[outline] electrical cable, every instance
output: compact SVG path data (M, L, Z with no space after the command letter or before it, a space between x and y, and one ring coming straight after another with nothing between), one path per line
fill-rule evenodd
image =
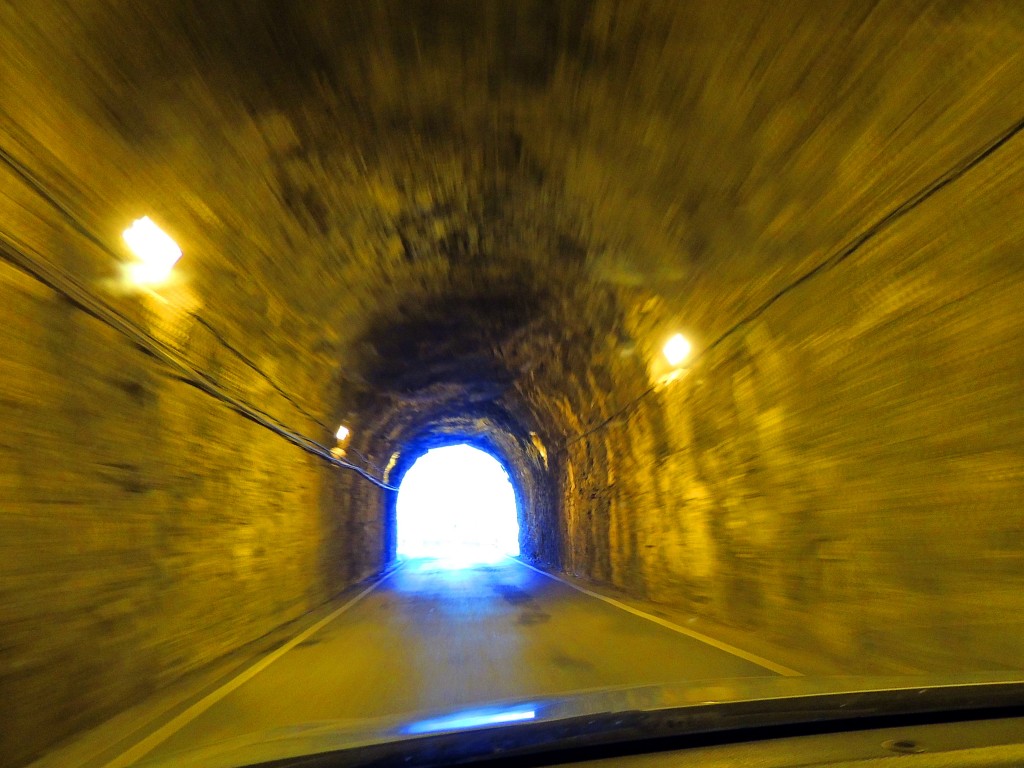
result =
M374 469L383 474L387 471L374 462L363 453L352 447L347 447L345 451L353 453L363 460L370 468Z
M962 177L1024 130L1024 117L981 149L954 166L887 213L837 251L810 270L782 288L724 332L700 352L689 365L694 364L729 338L760 317L779 300L811 279L838 266L862 248L866 243L944 188ZM582 439L606 427L656 390L657 386L651 386L612 415L590 428L564 441L558 450L563 450Z
M94 295L71 275L38 257L33 258L30 247L18 238L0 230L0 258L17 268L66 298L74 305L126 337L134 344L169 367L177 371L176 378L193 386L216 399L244 417L286 439L304 450L341 468L353 471L384 490L397 491L397 487L385 483L356 465L334 457L327 447L293 430L265 412L241 399L226 392L214 378L194 368L175 350L139 328L114 308Z
M17 249L13 252L24 257L19 260L7 255L6 261L15 264L44 283L49 287L67 298L76 306L129 338L134 344L150 354L166 361L165 356L172 356L176 365L188 371L192 376L200 378L218 387L223 388L214 378L190 366L186 357L173 348L140 329L131 321L109 304L92 295L87 288L70 276L67 272L51 266L49 275L44 275L45 270L44 261L37 252L34 260L28 254L32 249L17 237L0 231L0 239L7 241L8 246ZM251 404L245 404L248 409L271 421L278 421L268 413ZM152 345L157 345L161 350L155 350Z
M719 346L727 339L760 317L778 301L809 280L841 264L877 235L920 205L942 189L960 178L1024 130L1023 118L981 150L954 167L894 208L835 253L778 291L724 332L697 355L691 365ZM0 160L7 165L35 192L69 221L74 229L111 256L117 259L117 254L91 231L32 174L30 170L0 146ZM237 356L241 361L265 380L296 409L325 429L330 428L310 413L199 314L188 313L208 330L220 344ZM604 428L622 416L657 388L651 386L610 416L588 429L564 441L561 450ZM355 465L335 459L323 445L312 443L327 454L324 458L356 471L387 490L398 490L377 480ZM358 451L353 451L376 469L381 470ZM78 306L87 307L73 296L67 296ZM64 294L55 283L41 281ZM106 317L91 311L94 316L106 322ZM258 419L259 409L248 408ZM5 253L7 260L20 266ZM36 272L28 272L38 278Z
M137 345L164 362L186 372L180 378L231 406L236 411L257 423L272 430L308 451L340 467L354 471L385 490L396 491L396 487L384 483L356 465L334 457L326 447L289 429L273 424L276 420L264 411L242 401L235 402L229 396L218 391L220 386L210 377L167 355L167 349L153 349L154 344L166 347L153 337L138 328L111 306L90 296L89 292L69 275L49 274L39 259L34 260L25 253L26 244L8 234L0 233L0 237L7 241L7 247L1 255L8 261L67 298L75 305L129 338ZM76 231L113 258L119 257L108 245L90 231L29 169L0 146L0 160L10 168L42 199L64 216ZM206 328L218 342L264 379L295 408L323 428L331 429L304 408L267 374L225 338L223 334L197 313L189 312L191 316ZM71 284L76 290L67 290Z
M578 434L564 442L559 450L564 450L576 442L600 430L620 417L632 407L640 403L649 394L655 390L656 386L652 385L648 389L632 400L628 402L617 411L586 431Z
M120 255L87 227L68 205L60 201L30 169L2 147L0 147L0 162L6 165L36 194L65 218L75 231L116 261L120 260ZM258 375L300 412L319 426L329 430L330 428L302 406L254 362L227 340L226 336L200 315L194 312L188 312L192 317L211 333L217 342L221 344Z
M0 146L0 160L5 164L43 200L62 215L76 231L108 255L117 260L119 256L104 241L93 233L67 205L60 201L34 173L4 148ZM225 335L199 314L191 311L187 314L205 328L217 342L232 353L244 364L260 376L298 411L322 428L330 430L329 426L307 410L256 364L227 339ZM60 281L50 276L44 283L68 298L76 305L102 321L106 322L110 314L118 314L121 323L131 323L107 304L101 310L88 306L88 301L82 302L81 297L88 295L83 287L79 285L80 295L77 299L61 289ZM317 455L327 452L323 457L338 465L358 472L387 490L398 490L393 487L379 482L356 465L337 459L323 446L317 443ZM247 404L243 415L254 412L266 419L273 419L267 413ZM371 467L379 471L384 471L357 450L349 448ZM39 270L28 270L30 274L40 280ZM199 387L210 394L216 394L204 385ZM14 240L8 236L9 246L14 245ZM197 384L192 379L182 378L190 383ZM137 339L132 339L137 345L141 342ZM208 376L201 376L212 383ZM17 264L24 269L26 264ZM119 331L124 332L124 328L118 327ZM152 336L149 340L156 341Z
M316 424L327 430L331 430L331 427L309 412L254 363L224 337L222 333L209 323L206 319L194 312L189 311L188 315L208 330L219 343L238 357L240 361L267 381L274 389L300 412Z

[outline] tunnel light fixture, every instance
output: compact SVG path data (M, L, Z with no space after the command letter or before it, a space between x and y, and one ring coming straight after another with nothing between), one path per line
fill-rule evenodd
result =
M390 474L397 462L400 456L400 451L395 451L392 455L388 463L385 468L383 478L385 482L389 482Z
M535 432L531 431L529 434L531 441L534 446L541 455L545 468L548 468L548 457L546 448L540 436Z
M344 441L349 437L350 431L348 427L344 425L340 425L335 435L336 439L340 442Z
M123 233L123 238L138 261L126 266L126 275L132 283L142 286L153 286L166 282L173 268L182 255L182 251L174 240L147 216L135 220Z
M677 333L670 338L663 348L663 354L671 366L679 366L690 354L692 348L690 342L683 336Z

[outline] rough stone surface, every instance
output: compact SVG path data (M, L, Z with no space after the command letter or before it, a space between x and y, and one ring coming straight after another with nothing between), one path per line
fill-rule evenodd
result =
M395 480L426 447L463 437L496 452L517 479L528 553L540 562L833 657L852 672L900 664L933 669L1023 668L1024 312L1024 135L1024 10L1016 0L865 2L389 2L381 3L23 2L0 6L0 164L0 686L0 699L17 704L4 718L0 749L14 765L56 740L300 613L385 564L394 547L393 513L387 493L308 454L203 392L109 324L123 317L223 391L324 445L340 421L353 429L348 459ZM122 228L148 213L183 245L175 283L152 296L126 292L119 279ZM667 383L659 348L677 330L695 343L688 370ZM12 255L46 267L55 291L7 263Z

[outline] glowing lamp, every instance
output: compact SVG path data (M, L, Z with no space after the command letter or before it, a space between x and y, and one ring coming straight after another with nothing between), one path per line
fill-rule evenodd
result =
M691 345L687 339L680 334L676 334L668 340L663 349L663 352L670 365L676 366L683 362L689 355L691 351Z
M336 433L336 437L339 442L346 440L350 433L349 428L342 424L338 429Z
M147 215L134 221L130 227L123 232L123 238L139 262L126 267L127 275L131 281L139 285L154 285L166 281L176 263L182 255L182 251L174 240L154 223Z

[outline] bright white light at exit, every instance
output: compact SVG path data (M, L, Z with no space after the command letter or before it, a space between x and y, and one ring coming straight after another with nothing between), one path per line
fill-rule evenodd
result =
M340 425L335 435L338 441L343 441L350 435L350 431L345 425Z
M435 558L456 566L497 560L519 554L519 528L514 490L504 469L498 461L485 452L466 444L433 449L416 461L403 478L397 498L398 556L414 558Z
M176 263L182 255L182 251L174 240L156 225L149 217L145 216L134 221L132 225L124 231L123 238L139 261L126 267L128 277L135 283L141 285L152 285L166 281Z
M670 365L678 365L684 361L689 355L691 351L691 345L687 339L680 334L676 334L668 340L663 349L663 352Z

